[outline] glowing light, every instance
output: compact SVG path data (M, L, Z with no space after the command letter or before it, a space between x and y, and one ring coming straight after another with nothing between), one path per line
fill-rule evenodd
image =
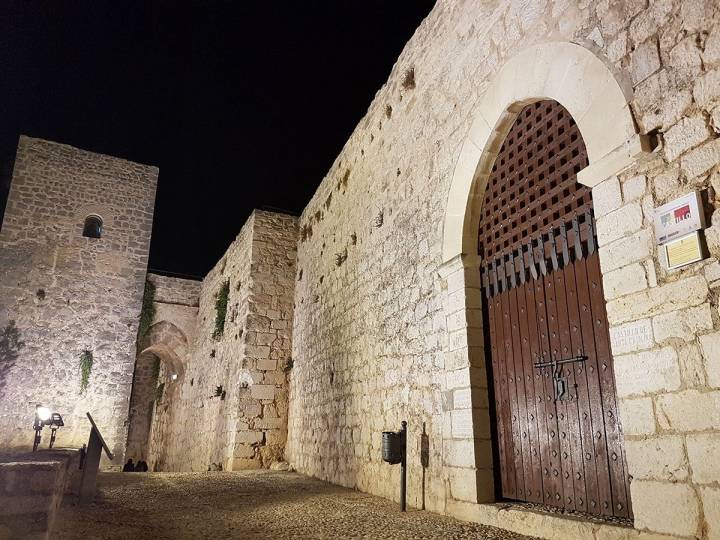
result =
M52 411L48 408L43 406L37 406L36 408L36 412L38 416L39 420L46 421L50 419L52 415Z
M179 376L175 373L174 372L171 376L171 380L175 381L178 377Z

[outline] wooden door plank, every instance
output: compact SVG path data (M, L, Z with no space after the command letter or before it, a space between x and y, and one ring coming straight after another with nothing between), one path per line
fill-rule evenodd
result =
M588 499L598 500L597 471L594 460L585 460L584 456L589 452L594 455L594 447L590 400L590 394L588 388L587 365L586 361L573 365L574 379L576 386L576 398L577 414L580 448L580 462L575 461L576 489L578 482L582 482L582 495L576 490L576 507L579 511L588 512ZM576 275L577 261L570 263L564 270L567 295L568 316L570 323L570 334L573 353L579 356L585 355L588 347L594 347L594 342L586 346L583 340L580 316L580 303Z
M522 468L522 483L518 482L518 498L525 500L532 500L531 489L533 473L531 462L530 442L528 438L528 420L522 346L520 331L520 318L518 304L518 296L524 296L523 291L517 286L508 291L509 299L513 369L514 378L512 385L516 393L517 413L515 424L516 428L515 449L521 460Z
M504 357L505 383L507 390L509 409L509 430L511 434L509 449L514 463L515 479L513 498L518 498L520 491L524 492L523 463L522 465L521 445L519 441L518 420L519 416L518 401L515 379L515 373L512 343L512 324L510 312L510 291L505 291L500 295L503 315Z
M549 369L541 369L544 393L544 409L548 440L548 460L547 465L544 469L546 492L545 502L550 505L562 507L563 495L563 488L561 478L560 449L557 437L558 426L557 421L557 412L554 399L554 388L552 378ZM553 343L548 310L548 281L553 281L547 277L541 277L536 281L535 288L536 305L538 326L541 343L541 356L538 360L544 362L551 360L552 356ZM551 295L550 301L554 300Z
M607 444L612 492L611 510L613 515L625 517L629 516L628 477L625 464L622 434L618 422L615 384L613 370L613 362L610 348L609 333L606 311L606 304L602 288L602 280L598 254L596 252L587 258L587 263L592 309L599 368L599 373L605 422L605 431L604 436Z
M593 438L594 452L589 449L585 451L585 462L595 462L598 498L596 499L590 494L588 504L588 512L604 515L612 515L611 509L605 508L604 502L612 501L609 464L606 444L604 439L605 427L605 422L599 372L590 290L587 273L587 259L582 259L576 263L576 282L578 289L578 297L582 336L585 349L585 354L589 357L586 361L586 371Z
M508 470L505 446L504 415L503 411L505 406L501 384L501 374L498 360L499 356L498 347L499 340L498 335L498 323L497 304L495 298L489 298L486 303L488 314L487 319L489 326L491 340L490 349L491 370L493 383L495 403L495 427L498 439L497 441L498 453L497 462L500 468L500 477L501 481L500 492L505 497L508 484Z
M585 501L584 474L582 463L582 446L580 440L580 431L577 406L577 385L574 374L574 364L565 364L559 367L562 376L566 377L567 384L566 399L557 402L558 416L558 421L561 431L559 435L562 453L563 467L563 482L565 490L565 508L578 510L578 500ZM571 322L569 318L568 299L566 280L566 269L559 269L553 272L553 278L555 283L556 303L559 330L560 352L559 360L566 359L576 355L572 345L571 330Z
M528 487L529 499L534 502L540 503L544 502L543 476L543 464L547 462L547 454L548 448L547 437L540 437L547 433L544 423L544 403L542 399L542 391L535 387L540 380L539 370L533 367L534 360L539 354L539 340L538 336L534 294L532 280L520 288L518 294L518 303L523 359L523 372L525 385L528 421L528 436L530 443L530 460L532 471L531 483Z

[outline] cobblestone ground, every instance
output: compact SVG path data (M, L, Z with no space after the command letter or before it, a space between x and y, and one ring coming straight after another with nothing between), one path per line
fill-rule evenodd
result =
M397 503L287 472L250 471L244 472L190 473L104 473L99 477L99 493L94 504L86 508L69 505L63 506L58 517L53 538L62 539L227 539L332 539L355 538L380 539L514 539L528 538L502 530L464 522L424 511L412 510L403 515L399 512Z

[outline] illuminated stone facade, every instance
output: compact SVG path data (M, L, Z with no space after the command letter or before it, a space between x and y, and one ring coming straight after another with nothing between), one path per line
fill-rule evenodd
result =
M227 252L201 283L150 275L156 286L156 312L153 324L140 343L136 374L133 402L137 404L131 415L131 434L138 435L128 443L128 455L146 459L152 469L166 471L197 471L266 468L282 460L287 432L288 388L287 379L291 361L291 331L297 234L297 217L256 210L250 217ZM218 324L218 301L223 289L228 293L224 325Z
M409 420L409 504L509 528L534 536L566 538L636 537L630 530L494 506L492 440L481 316L477 248L477 223L486 175L516 113L528 102L551 98L563 104L578 122L591 162L577 177L593 189L622 426L624 430L636 529L687 537L720 537L717 449L720 445L718 362L720 351L718 303L720 240L716 195L720 186L720 122L720 10L712 0L599 2L541 1L460 2L440 0L405 48L391 74L301 216L293 337L293 356L287 460L302 473L396 499L399 469L381 461L381 432ZM652 230L653 208L697 188L707 194L709 258L676 271L665 271ZM420 460L420 437L423 427L429 435L430 459L424 478Z
M176 334L173 308L160 309L140 353L161 359L153 421L148 434L147 459L159 470L198 470L266 467L283 458L300 473L396 499L399 469L381 461L381 432L408 420L408 504L545 538L639 538L657 534L685 538L720 538L720 312L720 214L714 210L720 203L720 8L713 0L583 1L556 0L473 2L439 0L410 42L300 218L255 211L223 258L201 284L194 330ZM634 529L494 503L494 458L477 256L477 223L487 177L506 133L522 106L545 98L559 101L576 120L587 148L589 164L577 177L592 189L620 418L631 483ZM708 256L702 261L668 272L654 238L653 209L692 190L702 191L709 226L704 232ZM36 343L28 322L45 302L35 293L44 283L34 278L13 291L7 284L24 277L19 270L51 263L17 247L29 232L21 204L8 206L11 218L0 239L14 250L12 265L2 261L3 298L17 298L33 310L14 315L23 340ZM222 334L216 334L217 298L229 281L227 317ZM67 379L77 384L76 349L68 352ZM115 258L96 256L95 269L123 268ZM423 430L429 441L428 468L423 471L420 454ZM107 391L115 408L122 400L110 386ZM59 248L51 264L69 259ZM18 171L25 167L23 140ZM116 390L128 404L124 385Z
M135 357L135 345L149 250L158 169L64 145L22 136L19 143L9 198L0 235L0 424L0 444L3 448L32 446L34 407L40 402L61 413L66 425L58 433L57 446L79 446L87 442L90 426L84 413L91 412L119 463L123 456L127 432L128 407ZM84 220L90 215L100 216L103 223L102 238L83 237ZM93 360L85 389L82 385L80 355L89 350Z

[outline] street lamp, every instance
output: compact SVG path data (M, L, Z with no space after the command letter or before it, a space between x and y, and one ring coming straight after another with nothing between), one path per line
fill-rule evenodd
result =
M56 438L56 432L58 428L64 426L63 420L60 414L52 411L47 407L37 404L35 412L34 426L35 435L34 439L33 452L36 451L41 441L41 432L46 425L51 427L51 436L49 448L52 448Z

